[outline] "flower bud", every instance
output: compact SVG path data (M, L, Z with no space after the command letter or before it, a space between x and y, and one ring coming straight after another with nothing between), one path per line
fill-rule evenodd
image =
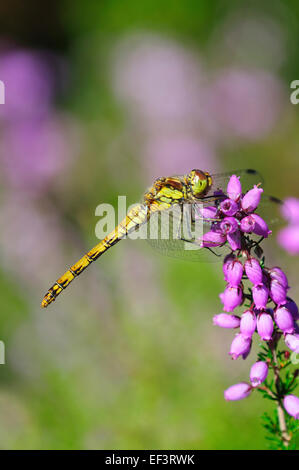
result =
M249 384L245 382L242 382L237 384L233 385L224 391L224 396L225 400L230 401L235 401L243 399L247 397L250 393L252 389L250 385L251 384Z
M252 215L250 215L243 218L240 223L240 228L242 232L248 233L252 233L255 227L255 221Z
M243 292L241 288L239 287L233 287L227 286L224 292L219 295L220 298L224 306L224 311L227 312L233 311L234 309L242 303L243 299Z
M291 394L284 396L283 403L284 407L288 414L292 416L296 419L299 419L299 398L296 396L292 394Z
M228 233L227 236L227 240L232 250L235 251L241 249L241 235L239 230L238 230L233 233Z
M227 186L227 193L230 199L235 200L233 201L238 201L242 193L242 189L239 177L235 176L237 175L232 175L230 178L230 179Z
M254 364L251 368L250 373L250 380L253 387L257 387L258 386L263 382L264 382L267 377L268 373L268 365L263 361L259 361Z
M281 306L276 309L274 313L274 319L277 325L283 332L284 333L293 333L294 331L294 324L293 317L291 313L285 306Z
M286 334L285 337L285 342L288 348L297 353L299 353L299 334L295 333L296 334Z
M246 274L248 278L254 285L261 284L263 280L263 274L262 269L259 262L256 258L251 257L246 260L245 265L244 264Z
M270 314L265 312L263 312L258 315L257 320L257 330L262 340L268 341L271 339L274 327L272 318Z
M250 310L247 310L242 314L240 324L240 331L244 337L249 338L251 338L256 328L256 317L255 313Z
M270 268L269 273L271 280L275 280L279 282L285 289L289 289L289 286L287 277L285 273L279 267L275 267L271 269Z
M223 328L238 328L240 325L240 318L237 316L224 313L220 313L222 314L218 314L213 317L213 324Z
M221 245L225 243L226 239L226 237L223 233L214 231L209 231L202 236L201 243L202 247L216 247Z
M267 238L269 234L273 233L269 230L267 223L257 214L251 214L253 219L254 219L255 225L253 230L253 234L254 233L265 238Z
M272 280L270 284L270 296L273 301L278 305L283 305L286 301L286 297L287 293L286 288L277 281L276 280Z
M295 321L299 320L299 312L297 304L290 298L287 298L287 301L285 305L284 305L291 313L294 321Z
M244 360L246 358L250 351L251 347L251 342L252 344L251 338L245 337L240 333L236 335L231 344L230 351L229 353L235 361L238 357L242 355Z
M229 265L237 258L232 254L228 254L224 259L223 266L223 270L224 278L227 282L227 272Z
M238 287L242 279L243 273L243 264L237 259L236 259L230 263L227 267L226 272L226 279L230 286L234 287Z
M220 208L223 214L227 216L234 216L237 212L239 208L238 204L233 200L231 199L227 199L223 201L222 201L220 205Z
M215 206L204 206L200 204L197 204L196 207L197 211L194 218L199 219L205 218L210 219L216 219L217 209Z
M255 306L258 310L266 308L266 304L267 306L269 292L267 287L263 284L259 285L254 285L252 288L252 294Z
M253 212L258 206L260 202L261 196L262 192L263 194L263 189L258 187L255 184L254 188L247 192L243 198L241 202L242 209L245 211L249 212Z

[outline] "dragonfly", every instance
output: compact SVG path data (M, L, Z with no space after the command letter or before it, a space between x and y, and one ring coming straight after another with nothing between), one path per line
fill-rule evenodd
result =
M220 200L224 197L222 190L225 189L232 174L240 176L243 193L252 188L254 184L262 183L264 178L254 169L237 170L233 172L214 174L199 169L195 169L184 175L165 177L159 177L144 195L142 201L131 208L124 219L102 240L66 271L49 289L42 300L41 307L45 308L54 301L61 292L93 262L121 240L127 238L129 234L139 229L153 219L160 230L157 238L146 237L151 245L164 254L179 258L209 261L211 257L210 252L217 257L224 257L230 248L224 246L211 249L203 248L199 250L199 246L193 231L195 220L196 205L208 206ZM176 230L172 230L172 236L165 239L161 233L161 227L164 214L171 212L170 224L172 228L176 223ZM269 214L274 213L273 206L278 206L281 202L273 197L267 197L261 207ZM184 220L181 216L186 205L191 208L191 216L185 227L180 221L177 225L177 220ZM210 229L211 225L216 222L216 218L203 221L206 230ZM186 243L190 244L190 250L186 248ZM277 215L273 219L274 224L277 219Z

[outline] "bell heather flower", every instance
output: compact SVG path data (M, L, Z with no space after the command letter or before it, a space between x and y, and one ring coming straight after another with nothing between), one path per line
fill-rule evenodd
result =
M268 373L268 365L263 361L258 361L251 367L250 374L250 380L253 387L256 387L266 380Z
M224 396L225 400L230 401L235 401L243 399L247 397L251 392L252 388L249 383L243 382L242 382L237 384L233 385L224 391Z
M242 279L243 273L243 265L237 258L229 263L228 264L226 268L226 279L228 283L229 283L231 287L238 287Z
M196 218L200 218L213 219L216 217L217 212L217 208L214 206L204 206L198 205L196 214L195 215Z
M263 312L258 315L257 320L257 330L262 340L268 341L271 339L274 328L272 316L269 313Z
M240 178L235 175L232 175L227 186L227 193L228 197L234 201L238 201L240 198L242 194L242 189L240 181Z
M226 217L221 221L220 226L221 231L225 234L230 234L236 232L236 231L238 228L238 221L236 218L232 217Z
M274 313L274 319L277 325L283 332L284 333L293 333L294 331L294 324L293 317L291 313L285 306L281 306L276 309Z
M289 371L283 378L279 375L282 368L289 367L290 351L278 351L278 341L283 336L286 345L290 350L299 353L299 327L296 323L299 318L299 312L296 303L286 295L290 287L285 272L278 267L268 268L265 264L261 242L271 234L266 221L256 213L263 191L258 185L243 195L239 178L234 174L228 183L226 195L222 191L214 195L219 197L215 203L215 209L208 208L203 214L208 218L213 214L217 220L212 226L212 230L203 236L203 246L225 245L231 248L231 253L224 258L223 271L226 287L220 297L225 312L231 312L244 303L245 307L241 316L221 313L213 317L213 324L225 328L240 328L233 339L230 348L229 355L235 360L241 356L245 360L251 351L253 337L256 331L264 343L258 355L258 360L252 366L250 372L250 383L241 382L231 386L224 393L225 399L229 401L240 400L248 396L254 389L258 389L277 403L278 428L275 432L281 440L282 448L288 448L293 428L290 422L285 422L282 402L288 414L299 420L299 398L291 394L297 372ZM289 238L284 235L289 251L299 252L299 199L292 203L292 225L286 229L293 231ZM270 367L274 370L275 380L265 383Z
M233 251L240 250L241 248L241 235L239 231L235 231L234 233L228 233L227 236L227 240L230 246Z
M269 230L267 223L257 214L255 213L253 214L252 215L252 219L253 217L255 223L254 227L253 232L254 233L265 238L267 238L269 234L273 233Z
M247 233L251 233L254 231L255 227L255 220L253 217L253 215L249 215L243 218L242 219L240 223L240 228L242 232Z
M240 325L240 317L237 316L224 313L219 313L221 314L218 314L213 317L213 324L223 328L238 328Z
M243 336L247 338L251 338L255 331L257 322L255 313L251 310L247 310L242 314L240 322L240 331Z
M220 209L224 215L229 216L234 216L238 210L239 208L238 204L233 200L231 199L226 199L220 203Z
M275 279L271 281L270 286L270 296L274 302L278 305L282 305L286 302L286 298L287 292L285 287L276 280Z
M288 298L285 304L284 305L291 313L294 321L295 321L299 320L299 312L298 307L294 301L292 299Z
M285 200L281 210L281 212L285 219L289 222L288 226L280 231L278 235L278 241L281 246L291 255L295 255L299 254L299 199L293 198L289 198Z
M259 261L255 258L251 257L246 260L244 265L246 274L248 278L254 285L261 284L263 280L263 274Z
M299 353L299 334L295 333L296 334L286 334L285 337L285 342L289 349L290 349L296 353Z
M241 354L244 360L248 355L250 351L251 347L251 342L252 344L251 338L246 337L240 333L234 337L234 338L231 344L230 351L229 353L235 361Z
M224 306L224 311L228 312L232 311L242 303L243 299L243 293L241 288L239 287L232 287L228 285L223 293L222 292L219 296Z
M242 209L246 212L253 212L258 206L260 202L261 196L262 192L263 194L263 189L259 188L255 185L253 189L247 192L243 198L241 203Z
M264 309L265 309L268 301L269 292L267 287L263 284L258 284L260 285L254 285L252 288L252 295L255 306L255 308L259 310Z
M285 289L289 289L289 286L287 277L285 273L278 267L274 267L269 270L269 273L271 280L275 280L279 282Z
M203 235L201 243L202 247L216 247L222 245L226 242L226 237L223 233L211 230Z
M284 407L289 415L293 416L295 419L299 419L299 398L296 396L292 394L289 394L284 397L283 403Z

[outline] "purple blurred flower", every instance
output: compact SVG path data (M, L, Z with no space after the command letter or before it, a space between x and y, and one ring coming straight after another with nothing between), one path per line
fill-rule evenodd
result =
M256 258L251 257L246 260L244 265L246 274L248 278L254 285L261 284L263 279L263 274L262 269L259 262Z
M213 324L223 328L238 328L240 325L240 318L237 316L224 313L220 313L222 314L218 314L213 317Z
M230 178L230 179L227 186L227 193L230 199L234 201L238 201L240 198L242 194L242 189L240 179L238 176L234 175L233 174Z
M261 196L262 192L263 194L263 189L258 187L255 184L254 188L247 192L242 199L241 203L242 209L246 212L253 212L258 206L260 202Z
M268 300L269 292L267 287L263 284L259 285L254 285L252 288L252 294L256 309L260 310L266 308L266 307Z
M276 280L275 279L271 281L270 286L270 296L274 302L278 305L282 305L286 302L286 298L287 292L285 287Z
M238 210L239 208L238 204L233 200L231 199L227 199L223 201L222 201L220 205L220 208L223 214L224 214L227 216L234 216Z
M268 365L263 361L258 361L251 367L250 374L250 380L253 387L256 387L266 380L268 373Z
M238 287L242 279L243 273L243 266L241 262L237 259L236 259L227 264L226 271L226 279L230 286L234 287Z
M297 353L299 353L299 334L295 333L296 334L286 334L285 337L285 342L288 347L288 348Z
M243 399L249 396L251 392L252 388L249 383L243 382L242 382L237 384L233 385L224 391L224 396L225 400L230 401L235 401Z
M297 225L290 225L287 227L281 230L278 234L278 241L281 246L291 255L295 255L299 254L299 224Z
M250 338L244 336L243 334L239 333L234 338L231 344L230 350L229 354L233 357L231 358L235 360L240 356L242 356L244 360L248 355L250 351L252 342Z
M292 394L289 394L284 397L283 403L284 407L289 415L293 416L295 419L299 419L299 398L296 396Z
M224 306L224 311L228 312L232 311L243 302L243 293L241 288L239 287L235 287L227 286L224 292L219 295L220 298Z
M295 197L286 198L282 206L281 212L285 219L291 224L299 224L299 199L293 198Z
M14 50L2 54L0 60L0 76L5 84L6 90L6 99L5 106L0 106L0 115L11 121L18 121L21 119L36 118L44 116L49 110L52 97L53 81L50 67L42 56L35 52L27 50Z
M71 150L70 145L74 145L74 138L69 124L59 120L51 118L52 119L33 120L20 123L5 127L2 139L0 151L0 155L4 172L7 179L12 185L26 190L33 191L37 189L44 190L49 182L53 181L54 177L64 168L69 159Z
M271 339L274 328L272 316L269 313L263 312L258 315L257 320L257 330L262 340L268 341Z
M241 317L240 326L240 331L244 337L249 338L251 338L255 331L257 322L255 313L250 310L246 310L242 315Z
M274 319L277 325L283 332L284 333L293 333L294 331L294 322L293 317L290 311L284 306L280 307L278 307L274 312Z
M279 114L281 91L282 88L280 83L274 76L260 70L236 69L230 68L223 71L218 71L216 80L212 84L210 89L211 97L211 111L213 114L220 131L231 138L233 136L251 139L259 139L268 133L272 128Z

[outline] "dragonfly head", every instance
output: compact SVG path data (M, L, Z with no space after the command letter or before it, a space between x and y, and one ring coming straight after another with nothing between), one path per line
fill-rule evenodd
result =
M191 192L195 198L201 198L209 189L212 183L212 180L210 175L206 172L200 170L194 169L188 174L187 179L188 184L191 191Z

